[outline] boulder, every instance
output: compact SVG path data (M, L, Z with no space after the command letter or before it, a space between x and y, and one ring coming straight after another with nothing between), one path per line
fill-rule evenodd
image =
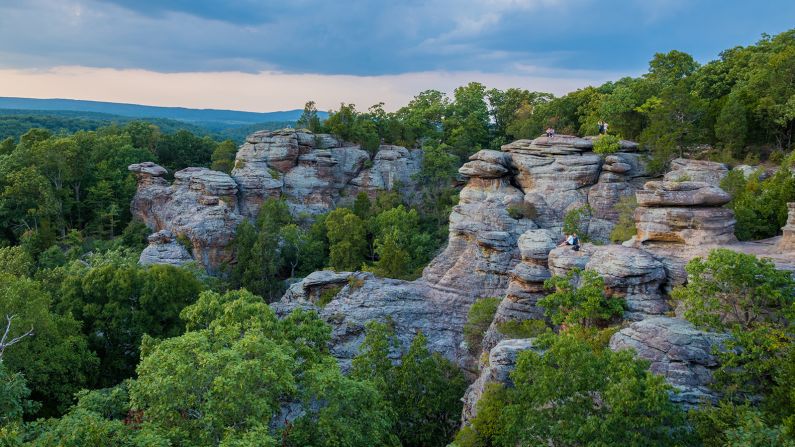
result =
M664 180L678 182L685 181L704 182L714 186L719 186L721 181L728 173L728 167L725 163L712 162L712 161L677 158L670 162L670 171L664 175Z
M522 352L533 349L534 339L511 339L501 341L490 350L488 357L488 361L482 365L479 376L468 388L463 398L462 424L467 425L477 414L477 404L489 384L494 383L506 386L513 386L509 375L515 368L518 355Z
M721 349L728 335L701 331L685 320L668 317L655 317L636 322L614 334L610 341L609 346L611 350L633 349L638 357L651 362L650 369L653 373L661 375L679 392L672 396L672 401L683 404L686 408L700 405L704 399L716 401L716 393L709 388L712 378L712 372L720 365L713 352L717 349Z
M704 206L721 206L731 201L731 196L720 188L705 182L687 181L678 182L664 181L650 181L645 184L644 189L636 192L638 206L653 207Z
M727 208L711 207L638 207L635 212L635 218L637 233L633 239L634 243L646 244L651 242L684 244L689 245L702 245L725 244L735 242L734 227L736 222L733 211Z
M157 264L162 264L176 266L181 266L193 261L193 257L176 239L174 233L169 230L161 230L149 236L148 239L149 244L142 252L139 258L139 264L143 266Z

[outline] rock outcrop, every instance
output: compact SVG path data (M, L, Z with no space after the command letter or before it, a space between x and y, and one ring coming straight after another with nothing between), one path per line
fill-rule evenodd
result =
M533 349L533 339L511 339L501 341L490 350L487 362L481 366L479 376L468 388L463 398L462 424L468 424L477 414L477 404L489 384L494 383L509 387L513 385L509 374L515 369L517 357L521 352Z
M634 243L646 244L655 242L691 245L718 244L730 243L736 240L734 233L735 218L731 210L721 206L729 202L730 196L718 187L705 182L687 181L678 182L672 181L651 181L646 183L643 190L637 192L638 207L635 212L637 234L634 238Z
M391 190L401 185L400 192L408 195L416 189L413 175L420 170L422 150L409 150L400 146L381 145L371 161L369 154L357 145L343 142L327 134L313 134L306 130L285 129L276 131L260 131L248 136L237 154L232 176L240 186L241 214L251 218L255 217L262 203L270 197L284 197L294 215L324 213L334 208L345 197L352 197L362 191L373 197L379 190Z
M719 186L722 179L728 175L729 170L727 165L721 163L703 160L695 160L691 159L677 158L670 162L670 171L665 174L664 179L666 181L682 182L686 181L703 182L715 186Z
M191 262L194 260L188 250L176 240L176 236L169 230L161 230L149 236L148 239L149 244L142 252L139 258L139 264L144 265L163 264L177 266L181 266Z
M519 260L518 237L527 230L537 228L534 222L521 213L524 197L521 190L511 184L510 169L510 158L497 151L482 150L470 157L470 161L462 166L458 172L469 177L469 181L459 195L459 204L453 207L449 220L449 234L447 246L426 268L422 279L432 287L444 292L451 292L466 297L461 305L471 304L477 297L502 296L509 282L511 269Z
M705 399L714 400L717 396L709 387L712 377L712 372L719 365L714 353L715 349L720 349L728 337L727 335L700 331L687 321L676 318L664 317L656 317L634 323L613 335L609 345L611 349L616 350L631 348L635 351L638 357L651 362L650 369L653 373L661 375L677 389L678 393L672 396L672 400L683 404L687 407L697 406Z
M221 263L234 263L234 255L229 247L237 226L245 218L255 218L263 202L270 198L284 198L294 216L312 215L326 212L364 192L373 198L381 190L398 190L409 201L416 191L414 176L420 169L423 151L383 144L372 158L357 145L345 143L329 135L312 133L304 130L284 129L276 131L261 131L248 136L245 143L239 149L231 176L204 168L188 168L175 173L172 186L165 178L167 169L150 162L131 165L128 169L137 175L138 190L131 206L132 213L155 231L166 229L178 236L184 235L192 242L194 257L212 273L218 273ZM153 256L146 258L155 263L159 258Z
M486 333L482 342L483 351L488 352L501 340L507 337L501 330L503 326L509 322L519 322L527 320L544 320L543 309L537 306L537 301L548 293L544 287L544 281L550 278L551 274L547 266L547 260L549 253L556 245L555 235L552 231L543 229L526 230L519 238L518 244L521 260L510 273L510 281L506 292L498 307L491 324Z
M788 219L785 226L782 229L782 237L777 246L783 251L795 251L795 202L791 202L787 204L788 208Z
M619 152L604 157L592 152L593 139L561 135L550 138L542 137L531 140L519 140L503 146L502 150L510 154L517 173L514 181L524 190L526 205L534 210L533 218L539 227L556 230L561 229L566 213L576 208L588 207L590 214L585 231L593 239L607 241L618 216L614 206L623 198L634 194L648 174L640 155L636 153L638 147L637 143L621 140Z
M625 301L625 319L636 321L662 314L670 310L662 288L667 278L664 264L644 250L620 245L596 246L586 244L578 251L574 251L569 247L557 247L549 253L549 265L554 275L564 275L575 269L596 271L605 281L605 293L610 296L621 296Z
M131 205L131 212L154 231L168 230L177 236L184 236L191 242L194 259L206 267L209 273L217 273L222 264L233 260L230 244L234 236L237 225L241 222L242 218L237 212L237 184L226 174L204 168L187 168L175 173L173 184L169 184L163 177L166 173L165 169L153 163L132 164L129 168L137 177L139 186Z

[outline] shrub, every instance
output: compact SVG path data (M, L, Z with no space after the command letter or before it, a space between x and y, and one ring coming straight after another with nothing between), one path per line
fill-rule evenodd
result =
M634 213L637 206L637 201L635 195L633 194L621 198L616 205L615 208L618 213L618 219L610 235L610 240L615 243L620 243L628 240L633 237L638 232L635 224Z
M565 215L563 221L563 232L566 234L576 233L582 242L588 242L589 240L585 231L592 212L591 206L587 204L570 210Z
M594 140L593 147L593 152L600 154L611 154L619 151L620 147L620 137L612 135L603 135L598 138Z
M342 290L343 286L340 285L336 286L329 287L321 291L319 298L316 304L321 307L325 307L329 303L336 297L338 293Z
M474 356L482 350L482 340L484 335L491 323L501 300L498 298L481 298L473 303L469 310L467 320L463 329L464 338L467 344L469 350Z
M555 276L545 281L545 287L555 291L538 301L538 305L545 309L545 314L555 325L594 327L602 327L623 314L623 299L616 297L609 297L604 294L604 279L594 271L574 269L563 276Z

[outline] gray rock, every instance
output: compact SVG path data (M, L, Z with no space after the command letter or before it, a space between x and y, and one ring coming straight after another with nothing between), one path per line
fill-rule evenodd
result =
M462 424L467 425L477 414L477 404L484 392L488 384L495 383L509 387L513 385L510 379L510 374L515 368L518 355L523 351L533 350L534 339L512 339L500 341L489 353L487 363L482 365L479 376L468 388L463 398Z
M647 207L678 206L720 206L728 203L731 199L730 195L718 187L704 182L684 181L680 182L660 181L652 181L646 183L643 190L637 191L636 196L638 205Z
M722 163L703 160L697 160L678 158L671 162L670 166L671 170L663 176L665 181L686 181L704 182L714 186L719 186L720 182L728 173L728 166Z
M148 265L161 264L180 266L193 262L193 258L187 250L180 244L176 240L176 236L169 230L161 230L149 236L148 239L149 244L142 252L139 258L139 264L144 266Z
M673 401L681 403L688 408L701 404L703 399L716 400L717 394L709 388L712 378L712 372L720 365L713 353L715 349L720 349L728 338L727 334L722 334L700 331L687 321L669 317L656 317L636 322L614 334L609 344L611 350L633 349L638 357L651 362L650 369L653 373L661 375L679 391L672 397Z

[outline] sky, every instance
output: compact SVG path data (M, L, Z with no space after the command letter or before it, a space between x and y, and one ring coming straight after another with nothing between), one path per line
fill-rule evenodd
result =
M795 26L795 0L573 0L289 0L0 0L0 96L85 99L154 105L243 110L263 112L301 108L306 100L315 100L320 109L336 108L343 101L364 109L383 100L388 110L398 109L420 91L434 89L450 92L457 86L474 80L496 88L518 87L558 94L644 72L653 54L675 49L689 53L702 63L716 58L723 49L755 43L763 33L776 34Z

